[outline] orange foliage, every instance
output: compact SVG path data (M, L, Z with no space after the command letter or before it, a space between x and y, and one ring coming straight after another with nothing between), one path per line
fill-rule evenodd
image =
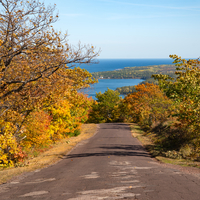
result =
M159 88L160 87L151 83L147 83L145 84L138 85L134 88L136 88L137 92L135 92L126 96L124 100L125 107L125 111L127 115L129 120L136 122L138 122L142 125L147 126L151 126L153 122L159 121L163 122L168 116L171 109L171 101L164 94Z
M21 141L21 145L27 148L27 149L33 147L38 147L49 144L50 142L50 125L51 119L49 115L43 111L38 111L31 113L31 114L26 120L26 122L22 128L21 131L22 132L21 137L24 139Z

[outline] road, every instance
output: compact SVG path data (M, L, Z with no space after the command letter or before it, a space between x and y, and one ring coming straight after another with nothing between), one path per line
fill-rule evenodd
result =
M125 199L158 200L200 200L200 175L199 170L194 174L190 174L178 169L171 168L166 165L161 164L153 159L149 155L140 144L137 139L132 137L129 126L125 124L114 123L108 124L101 124L97 134L91 138L80 143L67 155L61 161L56 164L40 170L33 172L22 178L0 186L0 199L19 200L41 199L44 200L111 200Z

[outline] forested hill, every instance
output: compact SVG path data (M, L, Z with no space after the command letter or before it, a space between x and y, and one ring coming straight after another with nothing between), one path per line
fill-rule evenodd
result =
M151 78L151 75L154 74L158 74L160 73L165 74L174 75L174 74L176 67L175 65L154 65L152 66L133 67L126 67L120 70L109 71L97 72L92 73L93 77L99 79L99 78L108 79L143 79L145 80Z

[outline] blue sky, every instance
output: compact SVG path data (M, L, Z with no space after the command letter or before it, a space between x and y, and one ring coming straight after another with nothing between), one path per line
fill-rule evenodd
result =
M184 58L198 58L200 54L200 0L45 0L46 5L56 3L59 14L59 21L54 24L55 29L63 32L67 31L69 35L68 39L70 44L76 45L80 40L82 44L93 44L97 49L101 48L100 58L167 58L171 54L176 54Z

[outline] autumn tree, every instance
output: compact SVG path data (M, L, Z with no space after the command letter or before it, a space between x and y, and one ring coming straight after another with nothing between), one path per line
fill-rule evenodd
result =
M66 38L68 36L55 31L52 27L52 23L57 22L58 15L54 15L55 6L51 7L52 6L45 7L44 3L34 0L27 1L15 0L0 0L0 6L1 10L0 17L0 34L1 38L0 43L0 58L1 68L0 72L1 106L1 111L8 108L12 107L13 103L12 99L15 94L23 91L27 92L33 84L35 91L39 86L34 85L40 79L48 79L56 72L61 72L63 75L63 70L68 69L73 63L89 63L97 54L92 46L87 47L79 45L75 48L73 48L67 43Z
M144 84L140 84L136 86L135 85L136 92L134 92L126 96L123 101L124 107L124 111L126 115L128 121L136 122L146 128L150 128L153 123L160 123L165 122L171 112L171 108L172 103L167 97L160 89L158 85L154 85L153 83L146 83Z
M21 139L23 134L21 130L24 124L30 122L31 116L36 116L44 110L52 105L56 105L57 99L61 102L67 95L72 94L81 88L88 87L90 83L96 82L88 71L78 68L72 68L75 63L91 63L98 54L93 46L89 45L83 45L79 44L75 47L71 46L67 40L67 34L63 34L54 30L52 25L57 21L59 15L55 14L55 6L46 6L38 0L0 0L0 132L0 136L17 140L18 144ZM6 152L6 149L0 146L0 150ZM35 114L31 115L32 112L36 112ZM8 137L4 134L10 134ZM44 118L47 115L43 114ZM5 148L10 148L10 145Z
M82 87L87 86L91 80L91 76L86 72L80 69L68 71L68 69L75 63L89 63L99 53L94 53L94 46L81 46L80 44L76 47L72 48L67 42L66 37L68 36L55 31L52 26L53 23L57 21L58 15L54 15L55 6L51 7L52 6L45 7L44 3L34 0L27 1L15 0L0 0L0 6L1 10L0 17L0 67L0 112L1 116L5 111L12 109L18 112L23 112L25 116L33 108L33 104L36 108L42 99L42 97L46 97L51 93L52 95L52 88L59 85L59 91L62 92L61 86L65 85L64 90L68 86Z

